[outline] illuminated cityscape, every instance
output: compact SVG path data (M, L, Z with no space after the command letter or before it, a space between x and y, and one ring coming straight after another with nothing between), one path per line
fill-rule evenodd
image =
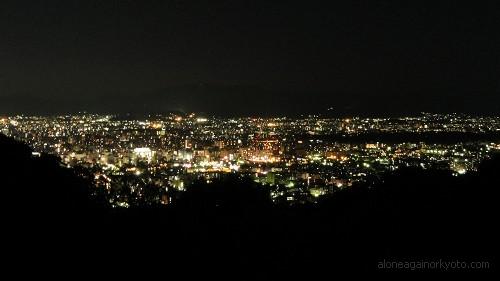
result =
M113 206L128 207L135 200L154 200L150 204L175 204L175 194L184 191L186 187L199 180L210 182L227 174L235 174L242 177L247 177L269 189L273 201L291 204L314 202L323 195L331 194L359 183L369 184L378 180L384 173L404 167L414 167L451 170L457 177L477 169L478 164L492 153L500 150L500 117L477 117L460 114L432 114L426 113L413 117L389 118L324 118L316 115L299 118L220 118L200 116L194 113L157 115L138 119L123 118L119 116L86 114L48 117L28 116L23 115L2 117L0 123L0 132L27 143L32 147L34 156L44 153L55 154L68 167L82 166L91 170L96 189L104 190ZM144 186L153 186L158 189L158 196L153 199L144 198Z
M151 274L166 279L223 280L324 280L358 272L419 271L497 271L500 203L500 1L272 1L90 0L4 1L0 4L0 200L5 274L21 280L23 275L104 278L135 277L148 280Z

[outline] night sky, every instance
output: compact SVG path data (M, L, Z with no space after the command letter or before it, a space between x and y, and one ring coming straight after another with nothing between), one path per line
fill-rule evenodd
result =
M0 113L52 114L82 111L109 113L155 113L173 110L203 112L222 116L247 115L295 115L324 112L331 106L334 114L387 115L413 114L420 111L443 112L455 111L482 114L500 114L500 10L494 1L341 1L349 3L327 5L323 2L257 1L166 1L86 1L68 0L25 1L0 1Z

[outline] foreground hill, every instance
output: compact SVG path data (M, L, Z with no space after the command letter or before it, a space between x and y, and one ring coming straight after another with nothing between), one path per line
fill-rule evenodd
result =
M242 277L276 275L316 274L339 270L362 269L375 271L380 260L458 259L465 261L488 261L493 269L497 250L498 193L500 164L499 158L484 161L478 173L457 177L443 171L405 169L386 176L384 182L373 188L361 186L339 192L316 204L293 207L271 205L262 191L247 183L230 180L209 185L195 186L182 196L176 206L165 208L138 208L118 210L109 208L93 194L92 183L79 175L83 173L64 167L57 158L47 155L33 156L28 146L0 135L0 156L1 200L6 244L12 246L5 252L14 257L11 261L22 261L34 266L44 266L47 253L55 254L55 259L49 261L76 270L102 268L109 269L113 265L119 265L123 270L146 269L157 272L179 269L179 265L199 269L185 272L199 274L201 269L221 274L236 269Z

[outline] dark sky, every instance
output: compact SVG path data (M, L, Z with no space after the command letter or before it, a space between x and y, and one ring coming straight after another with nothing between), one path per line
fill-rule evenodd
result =
M147 113L173 110L198 111L220 115L292 115L324 111L330 106L338 113L358 114L402 114L423 111L462 112L500 114L500 11L494 1L327 1L345 3L273 1L173 1L101 1L54 0L26 1L0 1L0 114L19 113L53 114L78 111Z

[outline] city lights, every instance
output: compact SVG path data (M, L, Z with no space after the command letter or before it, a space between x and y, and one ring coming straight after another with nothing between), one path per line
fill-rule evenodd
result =
M120 182L111 179L132 175L141 180L133 184L139 186L151 183L181 191L199 177L209 180L230 173L253 177L254 181L273 189L286 188L272 193L275 199L282 197L294 203L296 194L309 194L314 199L366 180L370 176L375 176L404 167L434 168L448 170L456 175L462 175L477 168L478 163L491 153L500 149L499 143L486 140L426 141L430 137L464 134L492 135L494 140L500 126L500 117L477 117L453 114L447 115L425 114L415 117L389 118L362 118L356 117L345 119L323 118L316 116L298 119L288 118L234 118L230 119L198 117L194 114L184 115L161 115L145 120L125 120L109 115L87 115L55 116L54 117L14 116L3 118L0 123L1 132L27 143L34 149L33 157L40 157L41 153L50 153L59 156L65 165L73 167L79 165L92 168L98 175L96 183L111 190ZM122 199L118 199L116 206L127 206ZM377 140L370 139L364 140L365 136L378 136ZM394 140L389 137L400 135L401 139Z

